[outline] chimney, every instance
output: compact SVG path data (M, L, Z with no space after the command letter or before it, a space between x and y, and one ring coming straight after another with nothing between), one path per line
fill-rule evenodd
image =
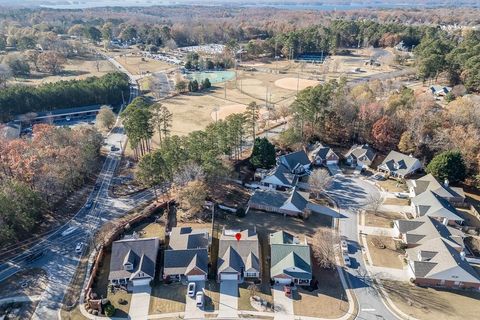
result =
M448 224L449 220L446 218L444 218L442 222L444 224L442 225L448 226Z
M446 179L444 181L444 187L447 187L445 188L449 187L449 181L450 180Z
M466 253L463 251L461 251L460 254L461 259L464 260L466 259Z
M413 154L411 153L410 152L409 157L413 158Z

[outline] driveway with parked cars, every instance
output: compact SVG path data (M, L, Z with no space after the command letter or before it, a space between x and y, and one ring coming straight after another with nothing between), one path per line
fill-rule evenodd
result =
M193 294L187 293L185 308L185 319L202 318L204 317L204 311L203 307L201 307L197 306L196 295L199 292L203 292L205 287L205 281L195 281L195 289L193 290Z

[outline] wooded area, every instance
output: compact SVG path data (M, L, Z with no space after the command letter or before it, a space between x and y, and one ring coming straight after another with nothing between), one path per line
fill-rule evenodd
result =
M42 217L61 200L77 188L83 185L88 178L97 168L99 153L103 140L102 136L92 127L78 127L74 129L60 128L44 124L33 126L33 139L17 139L9 141L0 140L0 240L5 246L25 237L42 221Z

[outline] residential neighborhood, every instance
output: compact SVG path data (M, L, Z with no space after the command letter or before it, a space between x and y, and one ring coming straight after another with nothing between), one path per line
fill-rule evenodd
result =
M357 1L219 1L83 0L0 0L0 259L0 320L140 320L167 319L352 320L467 320L480 318L480 29L480 8L476 1Z

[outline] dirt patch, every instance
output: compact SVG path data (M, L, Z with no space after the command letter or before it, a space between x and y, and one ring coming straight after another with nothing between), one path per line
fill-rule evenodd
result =
M314 266L314 276L319 284L319 289L312 292L310 292L300 287L299 286L298 293L295 297L293 305L295 315L325 318L338 318L342 316L348 311L349 305L345 292L343 289L338 273L335 268L332 270L324 269Z
M374 266L385 267L399 269L403 269L403 265L401 253L396 250L395 243L392 238L388 237L380 236L375 236L367 235L367 243L372 261L371 262Z
M402 219L404 219L404 216L398 213L386 212L377 212L376 214L372 212L367 211L365 215L365 225L368 226L387 228L391 228L393 225L393 220Z
M0 283L0 299L16 296L31 296L38 295L42 294L46 287L48 279L47 274L43 269L37 268L32 268L34 269L29 269L19 272L8 278Z
M302 90L308 87L313 87L319 84L321 82L314 80L302 79L298 78L288 77L286 78L280 79L275 81L275 86L285 89L294 91L301 90Z
M395 180L389 179L385 180L376 182L378 185L387 191L392 192L406 192L407 190L407 188L405 184Z
M417 287L404 282L386 281L382 281L383 285L390 297L397 307L405 313L418 319L427 320L476 319L480 311L480 305L478 302L480 299L480 292L456 290L448 290Z
M129 55L115 56L115 60L121 64L125 69L133 75L140 75L162 71L173 68L171 67L175 67L167 63L160 61L144 57Z
M409 201L408 199L392 198L386 198L384 202L383 201L383 205L394 205L407 206L409 205Z
M173 283L168 285L164 284L160 284L153 286L150 301L149 314L167 313L176 312L183 312L185 309L187 288L185 284L179 283Z

